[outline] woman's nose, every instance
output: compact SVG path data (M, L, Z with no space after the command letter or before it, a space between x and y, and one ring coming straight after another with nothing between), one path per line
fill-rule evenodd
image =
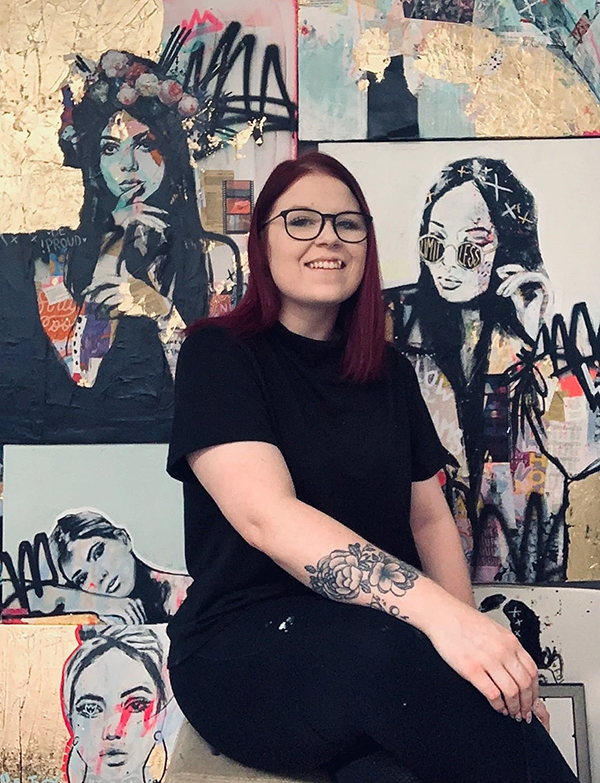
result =
M327 217L325 221L323 228L316 241L320 244L338 244L340 241L333 227L333 218Z
M116 712L112 714L107 714L105 722L102 736L104 740L113 740L120 739L124 736L126 728L122 713Z
M457 249L455 245L451 244L446 244L444 254L442 255L441 262L443 266L450 267L458 267L457 258Z
M138 171L138 164L135 151L133 144L132 144L124 148L121 159L121 169L124 171Z

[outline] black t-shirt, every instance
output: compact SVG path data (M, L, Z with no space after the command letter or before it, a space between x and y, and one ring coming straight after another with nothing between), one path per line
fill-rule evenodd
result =
M387 372L382 380L364 383L341 381L339 372L343 351L342 340L320 341L296 335L279 323L253 338L235 338L220 326L210 325L193 333L184 343L179 358L175 387L175 411L168 463L169 475L184 482L185 547L187 568L194 581L181 608L169 625L172 663L197 650L214 629L227 621L227 613L269 597L302 593L309 590L261 552L250 546L226 519L191 470L184 456L199 449L230 442L259 441L277 445L288 467L299 499L336 519L378 547L416 566L420 565L409 522L411 482L428 479L446 464L448 455L439 442L410 363L390 346L386 354Z

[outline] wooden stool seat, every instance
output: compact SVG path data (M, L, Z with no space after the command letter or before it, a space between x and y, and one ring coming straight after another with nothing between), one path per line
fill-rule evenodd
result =
M186 720L178 736L173 753L162 783L224 783L228 781L259 783L330 783L330 778L322 772L308 776L292 777L284 777L248 768L220 754L216 755L208 744L200 736Z

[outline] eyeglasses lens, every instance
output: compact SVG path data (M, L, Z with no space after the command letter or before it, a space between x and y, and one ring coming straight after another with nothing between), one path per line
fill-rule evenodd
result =
M308 240L316 238L322 230L323 218L320 212L309 210L292 210L286 214L286 228L291 237L301 240ZM368 232L367 220L359 213L339 213L334 220L334 228L339 238L343 241L351 243L364 241Z
M419 238L419 252L422 259L429 263L436 263L440 261L445 253L446 247L443 241L436 237L430 235L426 235ZM457 246L456 262L463 268L470 270L477 268L481 264L482 258L482 252L478 245L471 242L463 242Z

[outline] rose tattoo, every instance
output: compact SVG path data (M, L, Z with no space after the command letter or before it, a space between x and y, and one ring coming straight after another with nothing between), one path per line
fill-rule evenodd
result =
M415 568L370 545L362 546L357 543L349 546L347 550L335 550L320 560L316 567L311 565L305 566L306 571L310 574L310 587L320 595L338 601L352 600L362 592L371 594L375 593L371 605L398 616L398 607L386 608L386 602L381 600L381 594L390 594L401 598L414 585L419 573Z

